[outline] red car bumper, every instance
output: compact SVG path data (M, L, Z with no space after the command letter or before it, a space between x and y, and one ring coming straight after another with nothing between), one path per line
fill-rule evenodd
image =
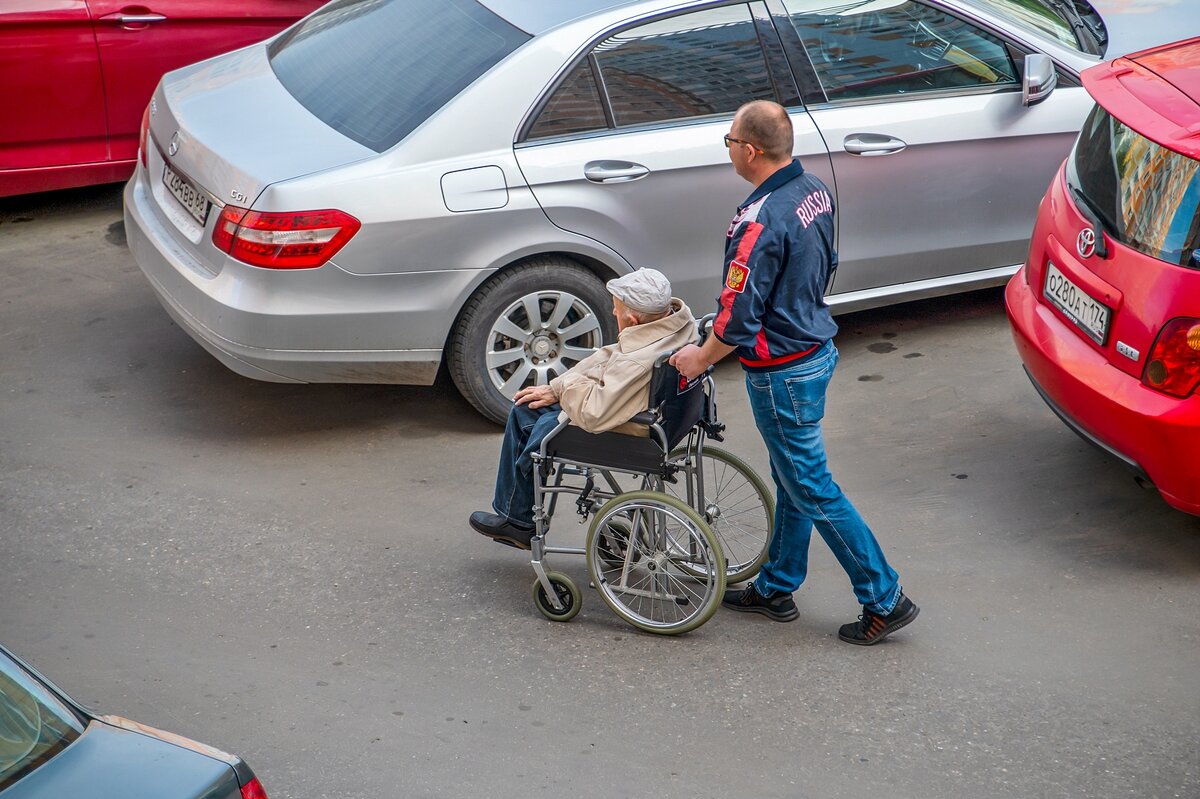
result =
M1005 294L1007 312L1017 350L1036 388L1050 407L1077 433L1115 455L1153 483L1168 504L1185 512L1200 516L1200 407L1200 395L1179 400L1144 386L1138 379L1115 368L1047 306L1040 302L1036 290L1027 285L1024 267L1008 282Z

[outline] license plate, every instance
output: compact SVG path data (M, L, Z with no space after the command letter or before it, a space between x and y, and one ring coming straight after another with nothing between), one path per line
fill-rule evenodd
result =
M168 164L164 164L162 180L164 184L177 201L203 226L211 207L211 203L206 196L193 186L189 180L172 170Z
M1043 293L1045 298L1065 315L1090 338L1099 344L1104 344L1108 333L1111 311L1108 307L1094 299L1068 278L1053 264L1053 263L1047 262Z

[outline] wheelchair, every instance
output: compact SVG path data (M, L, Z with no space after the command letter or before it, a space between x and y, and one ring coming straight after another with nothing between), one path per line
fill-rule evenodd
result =
M590 434L564 420L546 436L534 458L534 531L531 560L536 577L532 587L536 608L551 621L569 621L581 610L581 590L567 575L547 568L548 554L585 555L590 584L617 616L644 632L668 635L685 633L701 626L716 612L727 584L752 578L766 559L774 522L774 503L770 490L749 466L729 452L705 445L708 439L723 441L724 426L717 417L712 370L689 382L667 362L671 353L658 357L652 373L649 408L630 421L648 427L648 437L611 432ZM548 545L549 522L562 496L573 496L581 524L591 518L584 548Z

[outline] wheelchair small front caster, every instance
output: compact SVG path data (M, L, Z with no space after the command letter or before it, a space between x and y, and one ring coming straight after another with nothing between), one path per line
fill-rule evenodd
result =
M551 571L546 574L548 580L556 593L559 602L562 606L561 610L555 609L550 601L540 580L536 578L532 586L533 595L536 607L545 617L553 621L565 622L571 620L579 612L582 602L581 592L573 581L564 574Z

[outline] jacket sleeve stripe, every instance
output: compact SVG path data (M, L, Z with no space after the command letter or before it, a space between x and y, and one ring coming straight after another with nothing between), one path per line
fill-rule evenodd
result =
M749 258L764 228L764 226L756 221L751 221L746 225L746 230L742 236L736 252L735 259L747 264L749 263Z
M766 332L765 328L760 328L756 338L755 349L756 355L761 359L769 359L771 356L766 337Z
M723 340L723 335L732 315L733 309L738 293L730 289L726 283L719 298L720 309L714 324L713 329L718 338ZM763 225L755 221L750 221L747 225L739 241L733 260L739 261L744 264L748 264L750 255L763 229ZM726 264L727 270L730 264Z
M719 300L720 309L713 325L713 331L718 338L723 340L725 330L731 316L732 306L737 294L726 287L722 291Z

